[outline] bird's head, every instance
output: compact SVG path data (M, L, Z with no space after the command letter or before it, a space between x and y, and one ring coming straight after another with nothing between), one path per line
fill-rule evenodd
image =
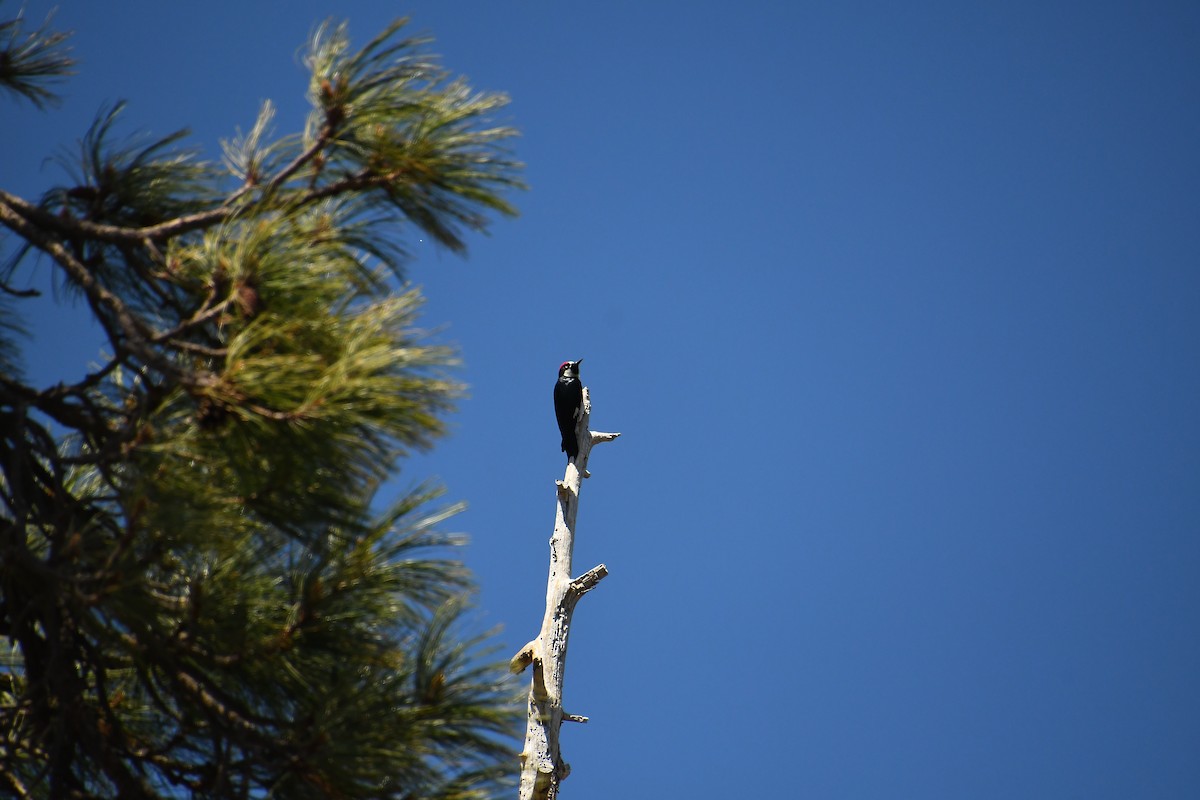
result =
M579 378L579 365L582 361L582 358L574 361L566 361L561 364L559 368L558 374L560 378Z

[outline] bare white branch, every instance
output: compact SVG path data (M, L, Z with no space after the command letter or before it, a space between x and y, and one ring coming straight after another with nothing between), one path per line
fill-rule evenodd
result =
M571 577L575 525L582 479L589 475L586 468L592 445L613 440L621 434L590 432L587 427L591 409L589 391L584 387L582 409L575 431L580 444L579 455L567 464L564 478L556 482L556 516L554 532L550 540L550 564L545 615L539 635L510 660L510 669L517 674L532 664L534 668L529 697L527 733L521 757L522 770L519 797L523 800L554 800L560 785L570 771L560 752L559 729L564 721L586 723L589 718L565 713L561 707L568 637L574 608L579 599L609 574L604 563L575 578Z

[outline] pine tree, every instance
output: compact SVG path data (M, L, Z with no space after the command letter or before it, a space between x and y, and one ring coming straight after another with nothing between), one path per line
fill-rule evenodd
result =
M455 353L429 343L414 325L422 297L402 282L405 248L397 231L417 231L455 252L493 216L514 213L502 195L521 184L506 146L515 131L488 122L507 100L450 78L417 40L401 38L402 20L354 52L345 25L323 24L307 46L311 110L302 134L274 138L269 102L248 132L225 142L222 163L207 162L185 146L183 132L159 139L118 136L121 105L105 108L65 164L67 181L31 201L0 190L0 216L10 256L0 268L0 683L0 793L31 797L398 797L465 798L492 796L513 770L518 710L504 664L490 664L486 641L460 620L472 584L440 526L455 509L435 506L438 489L424 485L381 511L375 494L401 456L433 443L460 387L447 374ZM65 297L81 298L106 340L93 369L54 386L33 386L22 375L18 315L32 269L50 269ZM19 18L0 27L0 87L41 109L55 101L52 86L75 68L64 36L45 27L30 31Z

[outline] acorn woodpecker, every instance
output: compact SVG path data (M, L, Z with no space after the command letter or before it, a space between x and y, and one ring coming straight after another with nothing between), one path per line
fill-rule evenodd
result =
M575 430L577 422L582 411L582 384L579 378L579 365L583 359L567 361L561 364L558 371L558 377L554 390L554 402L556 418L561 435L561 449L567 454L568 462L577 457L579 449L578 441Z

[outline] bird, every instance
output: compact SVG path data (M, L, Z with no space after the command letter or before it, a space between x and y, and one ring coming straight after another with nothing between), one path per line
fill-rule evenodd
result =
M578 456L579 446L576 431L577 422L582 412L582 384L579 377L579 369L582 359L566 361L560 365L554 391L554 401L555 413L561 436L561 450L567 454L568 463Z

